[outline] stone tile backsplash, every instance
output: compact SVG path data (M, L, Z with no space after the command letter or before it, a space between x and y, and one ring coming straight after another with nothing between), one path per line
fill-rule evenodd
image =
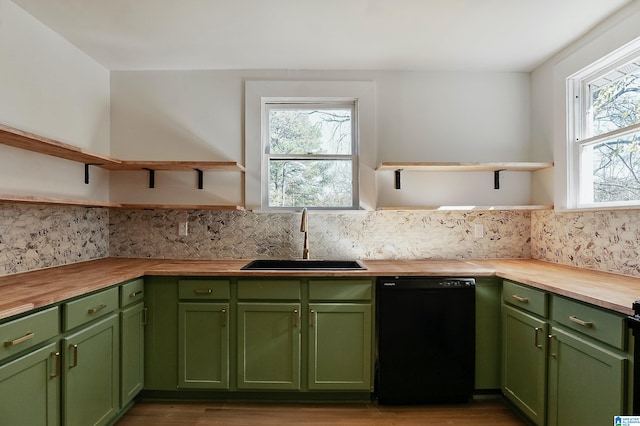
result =
M518 211L475 212L454 211L444 212L423 211L419 212L365 211L341 213L312 211L309 215L310 252L312 258L337 259L351 258L366 259L524 258L530 258L530 212ZM110 211L110 257L129 257L201 259L301 258L303 236L299 231L301 213L268 213L204 211L152 210L117 210ZM189 236L178 236L177 228L180 221L189 222ZM474 236L474 224L483 224L484 238Z
M610 211L576 212L537 211L532 213L531 236L531 253L533 258L556 263L640 277L640 210L616 210Z
M43 206L23 204L0 204L0 276L99 258L108 256L109 210L102 208L88 208L72 206Z

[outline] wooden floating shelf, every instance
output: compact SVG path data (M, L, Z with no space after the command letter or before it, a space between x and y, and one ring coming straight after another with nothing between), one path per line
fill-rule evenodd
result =
M240 211L244 210L244 206L230 205L181 205L159 204L133 204L93 201L66 199L56 199L43 197L29 196L22 196L6 194L0 194L0 203L13 203L24 204L47 205L65 205L89 207L121 208L128 209L164 209L187 210L210 210L233 211Z
M376 208L379 211L495 211L518 210L552 210L554 206L552 205L501 205L499 206L384 206Z
M553 167L554 163L550 162L494 162L490 163L472 162L381 162L375 170L382 171L388 170L393 171L399 170L408 171L449 171L453 172L468 171L535 171Z
M235 162L207 161L130 161L124 160L117 163L105 164L103 168L111 170L131 170L129 171L142 170L169 171L191 171L195 170L208 171L232 171L245 172L245 167Z

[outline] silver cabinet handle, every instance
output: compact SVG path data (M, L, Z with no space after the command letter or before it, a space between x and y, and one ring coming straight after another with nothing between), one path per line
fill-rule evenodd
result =
M294 309L293 314L293 325L294 327L298 327L299 318L298 311L297 309Z
M129 297L132 298L134 298L139 295L143 293L143 290L138 290L140 291L137 291L130 293Z
M55 361L55 367L54 374L49 376L51 377L49 378L54 378L59 376L60 374L60 352L52 352L50 356L54 357Z
M226 309L222 309L221 312L221 326L224 327L227 325L227 311Z
M549 355L554 358L557 358L557 352L554 352L551 350L553 346L552 347L552 342L555 338L556 341L557 339L556 335L550 334L548 335L549 341L549 346L550 350Z
M574 316L569 316L569 320L582 326L589 328L593 327L593 322L585 321L578 318Z
M194 293L197 295L207 295L212 294L212 289L194 289Z
M309 325L310 327L314 327L315 323L315 311L312 309L310 309Z

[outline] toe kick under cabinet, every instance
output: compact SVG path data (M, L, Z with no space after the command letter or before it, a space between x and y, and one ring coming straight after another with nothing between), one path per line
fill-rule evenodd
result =
M245 392L255 393L264 391L307 392L346 391L369 395L373 388L373 279L311 278L269 278L147 277L146 300L149 311L145 336L147 349L145 358L146 378L145 389L151 393L168 391Z
M629 366L633 358L628 343L628 332L623 315L510 281L504 281L503 290L503 393L536 425L560 426L565 425L596 425L611 424L614 416L628 413Z

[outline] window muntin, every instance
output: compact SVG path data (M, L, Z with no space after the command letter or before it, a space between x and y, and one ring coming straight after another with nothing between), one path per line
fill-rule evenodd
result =
M337 102L299 103L291 102L281 103L274 102L265 104L265 131L263 131L266 165L264 169L266 186L263 190L263 205L271 209L301 207L324 209L354 209L358 207L358 178L356 108L356 102Z
M568 81L569 110L569 130L570 168L572 176L570 190L575 207L607 207L640 205L640 40L639 40L582 71Z

